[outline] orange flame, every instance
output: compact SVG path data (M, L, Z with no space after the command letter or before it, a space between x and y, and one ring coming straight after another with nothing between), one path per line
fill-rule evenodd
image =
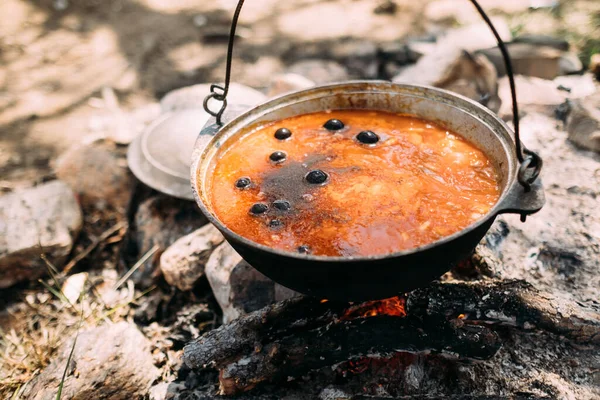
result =
M370 301L351 306L344 313L341 318L341 320L351 320L357 318L362 318L371 317L379 315L384 315L402 317L406 317L405 304L405 298L399 296L382 300Z

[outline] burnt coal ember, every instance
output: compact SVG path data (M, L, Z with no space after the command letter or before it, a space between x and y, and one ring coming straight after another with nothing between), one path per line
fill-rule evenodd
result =
M283 380L290 376L299 376L311 370L317 369L369 354L392 354L399 351L443 353L470 359L485 359L493 356L501 346L497 335L486 327L466 325L459 321L451 320L434 315L404 315L404 298L352 305L320 301L304 297L289 300L238 319L211 332L186 346L184 360L190 368L200 368L213 364L220 372L219 378L222 394L232 394L251 389L260 382Z
M184 350L184 361L191 370L213 367L219 371L220 393L229 395L250 390L262 382L276 382L300 376L323 367L347 363L344 368L350 373L357 372L374 362L364 358L387 358L406 353L415 354L437 354L442 359L485 360L495 356L502 344L498 334L491 328L495 325L508 325L530 330L539 329L562 335L581 344L597 343L600 337L600 318L596 312L572 306L566 308L559 300L539 292L521 280L484 283L436 283L402 297L352 304L301 297L278 303L243 317L208 333L187 345Z

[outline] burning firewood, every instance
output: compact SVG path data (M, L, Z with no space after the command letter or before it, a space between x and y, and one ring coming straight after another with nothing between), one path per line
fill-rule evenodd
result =
M485 283L436 283L402 297L354 304L331 302L306 297L296 298L275 304L243 317L208 333L187 345L184 351L184 361L191 368L216 367L220 372L221 393L230 394L250 390L260 382L286 379L290 376L300 376L308 371L369 355L384 356L399 352L434 352L470 360L489 359L500 349L501 342L496 333L483 324L501 324L530 329L536 328L563 335L580 343L597 343L600 339L600 320L596 312L540 293L523 281Z

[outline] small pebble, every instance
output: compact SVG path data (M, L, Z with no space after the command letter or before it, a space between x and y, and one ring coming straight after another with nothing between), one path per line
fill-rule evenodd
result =
M287 157L287 155L285 152L281 151L274 151L269 157L272 162L277 163L281 163L285 161Z
M321 170L313 170L306 174L305 178L308 183L313 184L321 184L325 183L328 179L328 174Z
M236 181L235 186L239 189L246 189L250 187L252 182L251 183L251 179L247 177L241 177L243 178L240 178Z
M286 128L279 128L275 133L275 138L279 140L285 140L291 137L292 134L290 130Z
M364 144L374 144L378 142L379 140L379 136L373 132L366 130L368 131L363 131L359 133L356 137L358 141Z
M291 209L291 205L289 201L285 200L277 200L273 202L273 207L281 211L287 211Z
M303 246L299 246L297 250L300 254L309 254L310 252L310 247L305 245L301 245Z
M268 206L266 204L262 203L255 203L250 209L250 213L255 215L259 215L264 213L268 210Z
M329 130L330 131L335 131L343 129L345 125L344 124L343 122L337 119L330 119L323 125L325 129Z

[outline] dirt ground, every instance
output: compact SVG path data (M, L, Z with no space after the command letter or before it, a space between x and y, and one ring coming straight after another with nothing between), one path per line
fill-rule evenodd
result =
M156 102L167 92L190 84L222 81L229 23L236 1L146 0L1 0L0 6L0 194L31 186L54 178L52 162L71 146L106 134L107 123L119 110L130 111ZM432 19L424 14L428 1L398 0L395 14L374 12L384 1L362 0L296 0L292 1L248 0L242 13L233 69L233 80L260 89L267 88L273 75L282 72L302 54L307 45L335 46L342 38L377 43L397 42L406 38L432 35L448 27L469 21L470 16ZM51 290L33 283L0 293L0 305L11 304L11 312L0 315L1 340L4 344L0 357L0 398L9 398L50 362L55 350L79 328L82 313L87 328L109 320L133 319L145 298L156 299L163 295L137 291L132 287L121 287L114 305L103 304L101 286L75 309L62 301L54 302ZM585 64L593 52L600 52L600 6L597 0L561 1L560 12L512 13L507 17L513 34L533 33L556 34L569 40ZM143 332L153 340L156 353L167 354L167 358L156 362L163 367L163 377L168 377L175 362L172 347L165 342L166 334L160 326L150 324ZM115 268L102 272L102 265L115 263L116 245L123 236L120 230L98 257L96 275L104 282L115 282ZM216 316L207 312L205 320L193 322L203 330L214 327ZM190 299L173 294L166 303L184 303ZM107 95L106 87L116 95L118 106ZM30 315L32 319L15 321L14 315ZM100 235L108 226L102 225L94 235ZM88 221L107 216L88 215ZM210 304L212 299L199 299Z

